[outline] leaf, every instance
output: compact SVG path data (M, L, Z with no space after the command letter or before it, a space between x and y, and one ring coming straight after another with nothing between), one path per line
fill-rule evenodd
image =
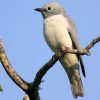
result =
M0 92L4 91L3 90L1 84L0 87Z

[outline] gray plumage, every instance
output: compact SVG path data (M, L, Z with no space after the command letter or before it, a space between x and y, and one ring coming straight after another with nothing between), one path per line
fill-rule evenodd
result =
M46 4L41 8L37 8L34 10L41 12L44 19L44 36L46 41L48 45L52 50L52 51L56 52L67 47L72 48L78 49L82 48L80 46L79 40L77 34L76 28L73 22L69 16L66 13L63 7L57 3L55 2L51 2ZM81 55L72 54L68 53L66 53L60 60L60 61L66 72L68 76L71 86L73 96L76 98L79 96L83 96L84 95L83 91L83 87L82 82L80 77L79 66L79 62L80 62L83 75L86 76L83 62Z

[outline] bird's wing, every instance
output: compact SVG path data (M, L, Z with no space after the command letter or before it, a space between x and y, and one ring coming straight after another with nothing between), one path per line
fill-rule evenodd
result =
M77 49L81 49L80 43L78 38L77 33L76 27L73 22L69 16L67 16L67 20L69 23L69 29L68 29L71 39L73 43L73 47ZM82 56L81 55L77 55L78 58L80 62L82 71L84 77L86 77L84 65L82 58Z

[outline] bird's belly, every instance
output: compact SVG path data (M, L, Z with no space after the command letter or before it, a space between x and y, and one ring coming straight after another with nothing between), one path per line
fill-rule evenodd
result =
M72 45L72 42L69 34L67 29L68 27L68 25L66 21L63 17L63 16L56 15L56 16L51 17L46 19L44 23L44 35L45 39L47 42L47 43L49 46L54 52L61 48L62 46L66 47L70 47L71 49Z

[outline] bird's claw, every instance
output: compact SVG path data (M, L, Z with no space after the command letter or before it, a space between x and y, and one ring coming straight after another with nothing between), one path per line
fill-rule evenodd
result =
M63 46L61 47L61 51L65 52L71 48Z

